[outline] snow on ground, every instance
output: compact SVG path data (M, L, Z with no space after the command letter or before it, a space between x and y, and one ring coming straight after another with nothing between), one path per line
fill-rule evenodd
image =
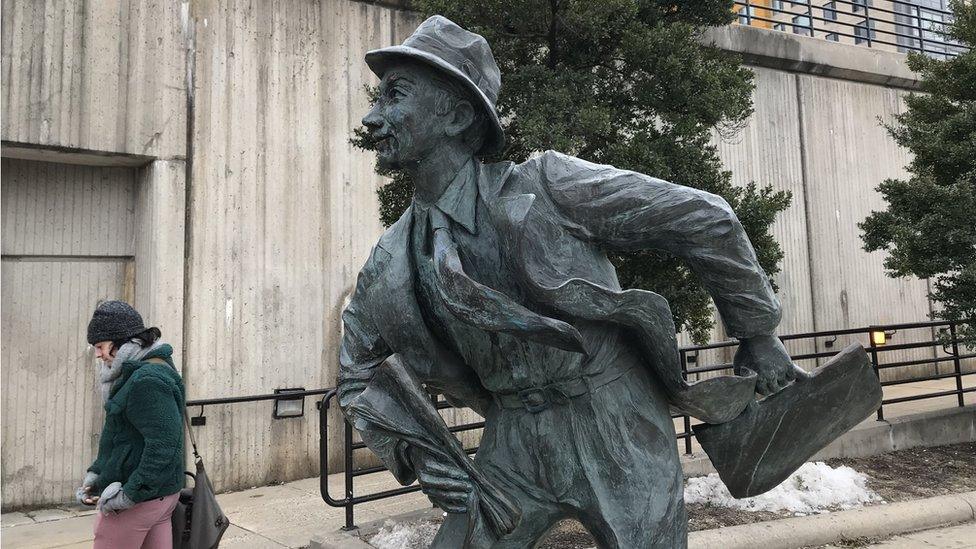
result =
M883 499L867 487L867 476L845 466L833 468L821 461L805 464L778 486L766 493L751 498L734 499L716 474L689 479L685 488L685 503L700 503L751 511L785 511L800 515L825 512L838 509L849 509L873 502L879 502Z
M378 549L427 549L432 542L440 524L422 520L413 522L399 523L388 521L384 524L383 528L368 540L369 544Z

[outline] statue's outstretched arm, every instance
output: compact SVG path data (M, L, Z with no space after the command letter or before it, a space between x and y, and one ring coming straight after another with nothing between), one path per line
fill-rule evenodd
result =
M550 151L539 159L543 177L551 197L560 209L592 239L607 248L619 250L659 249L667 251L683 259L702 282L713 299L729 335L743 341L735 361L737 369L748 368L760 374L757 386L761 393L772 393L786 385L796 374L785 349L773 333L781 318L780 305L744 229L729 204L719 196L633 172L590 163Z
M719 196L633 172L590 163L550 151L539 158L550 195L559 208L603 247L618 250L658 249L667 251L683 259L702 282L715 302L730 336L741 338L772 334L780 320L780 306L743 228L728 203Z

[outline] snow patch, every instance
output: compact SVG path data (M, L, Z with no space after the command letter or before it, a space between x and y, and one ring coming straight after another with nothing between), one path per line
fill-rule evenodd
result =
M850 509L874 502L883 502L882 498L867 487L867 476L847 466L833 468L823 462L805 463L777 487L761 495L742 499L734 499L716 473L688 480L684 493L686 504L699 503L751 511L785 511L800 515L825 512L838 509Z
M421 521L402 523L395 523L388 520L381 529L368 540L369 544L378 549L427 549L432 542L441 524L428 521Z

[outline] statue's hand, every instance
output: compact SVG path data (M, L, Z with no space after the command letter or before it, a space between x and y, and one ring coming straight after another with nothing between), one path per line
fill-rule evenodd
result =
M413 464L423 491L433 503L445 511L451 513L463 513L467 511L467 504L469 496L473 489L470 479L466 472L454 465L443 461L420 449L410 447L409 452L410 459Z
M741 340L733 362L735 372L740 373L744 367L757 373L757 392L763 395L768 395L779 391L796 379L798 372L781 341L775 335L764 335Z

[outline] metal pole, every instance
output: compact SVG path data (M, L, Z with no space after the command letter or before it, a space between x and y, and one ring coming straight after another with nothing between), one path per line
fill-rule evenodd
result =
M690 417L691 416L685 415L683 417L683 424L684 430L686 434L685 439L685 452L688 456L692 454L691 430Z
M959 356L959 351L955 326L955 322L950 322L949 327L950 336L952 339L952 352L954 356L954 360L953 361L957 392L958 404L960 407L964 407L964 396L962 383L961 362Z
M922 54L925 54L925 43L923 33L922 21L920 7L916 5L915 7L916 15L916 24L919 40L919 48Z
M348 421L344 421L344 437L345 441L344 456L345 497L347 502L345 508L345 525L342 530L351 530L356 528L354 521L353 484L353 451L352 447L353 441L353 432L352 427Z
M814 25L814 18L812 8L812 4L811 0L807 0L807 6L808 10L807 10L809 25L810 37L814 37L815 34L814 29L815 29Z
M752 21L751 4L750 0L746 0L745 2L745 6L747 26L752 26Z
M875 327L871 327L868 332L868 336L871 355L872 367L880 383L880 374L877 349L873 339L873 332L877 330ZM883 402L877 410L877 421L884 421Z
M870 13L869 8L870 0L865 0L864 4L866 29L866 35L868 43L868 47L872 47L872 29Z
M320 479L320 491L324 500L328 490L328 429L328 419L327 421L328 408L326 400L327 397L323 397L317 404L319 412L319 419L320 423L319 427Z
M686 435L684 439L685 447L685 453L689 455L692 454L691 431L690 417L685 413L683 416L683 428ZM680 362L684 379L687 381L688 377L686 357L686 352L680 349L679 354Z

